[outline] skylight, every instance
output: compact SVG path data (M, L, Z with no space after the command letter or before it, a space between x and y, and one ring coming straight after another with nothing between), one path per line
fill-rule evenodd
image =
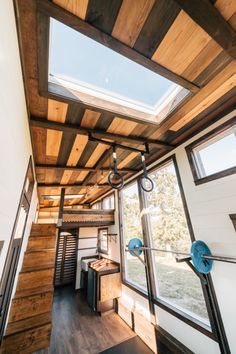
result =
M171 111L185 98L189 91L125 57L97 42L61 23L51 18L50 22L51 26L49 68L49 80L50 82L59 84L69 89L81 92L89 96L98 97L101 101L109 101L119 105L126 106L149 114L156 115L160 113L159 120L164 118Z

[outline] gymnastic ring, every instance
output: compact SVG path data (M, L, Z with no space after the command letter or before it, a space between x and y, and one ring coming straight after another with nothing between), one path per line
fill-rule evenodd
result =
M118 189L118 190L123 188L124 183L124 179L122 175L121 174L117 172L111 171L108 176L108 182L110 186L114 189ZM120 179L120 182L117 184L115 184L111 181L115 178Z
M141 187L145 192L151 192L154 188L154 184L152 179L147 176L145 177L146 176L142 176L140 181ZM148 180L150 184L150 188L147 188L145 185L145 180Z

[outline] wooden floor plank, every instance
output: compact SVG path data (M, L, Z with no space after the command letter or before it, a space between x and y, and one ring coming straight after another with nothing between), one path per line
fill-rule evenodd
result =
M48 349L39 351L34 354L51 354L55 353L60 354L69 354L78 353L78 347L79 349L79 353L96 354L123 341L127 340L136 335L115 312L113 313L102 317L95 314L93 310L89 308L85 299L83 293L74 291L73 287L63 287L55 290L55 293L53 309L53 322L51 339L51 343Z

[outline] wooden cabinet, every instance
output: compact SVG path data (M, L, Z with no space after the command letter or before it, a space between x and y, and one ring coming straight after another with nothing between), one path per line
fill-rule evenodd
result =
M87 299L89 306L94 310L101 313L114 309L114 300L121 296L121 283L120 268L118 264L113 262L108 265L104 267L100 270L93 269L93 267L89 265L88 274Z

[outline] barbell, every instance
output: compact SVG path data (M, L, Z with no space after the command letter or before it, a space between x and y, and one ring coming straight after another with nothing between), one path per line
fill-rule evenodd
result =
M210 273L213 265L213 261L218 261L236 264L236 258L230 257L221 256L213 255L212 254L210 249L205 242L198 240L193 242L190 249L190 253L160 249L156 248L144 247L141 239L137 238L134 238L129 241L126 252L127 251L133 256L140 256L144 250L148 250L160 252L173 254L177 256L182 256L187 257L191 259L194 267L199 273L206 274Z

